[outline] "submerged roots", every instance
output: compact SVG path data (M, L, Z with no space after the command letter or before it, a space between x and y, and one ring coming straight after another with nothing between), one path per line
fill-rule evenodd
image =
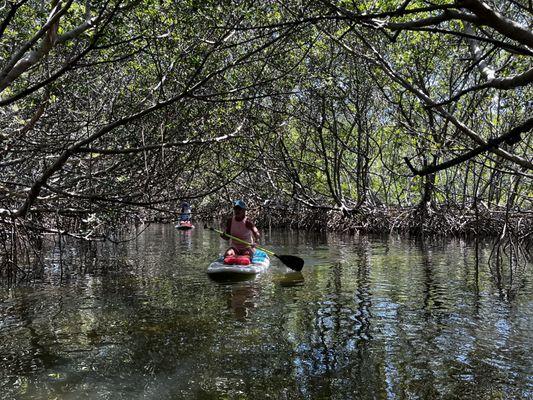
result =
M356 234L372 233L383 234L395 232L399 233L420 235L490 237L499 236L506 225L509 232L518 235L533 231L533 214L527 213L521 213L507 214L505 210L466 210L447 208L438 209L434 208L421 209L420 207L402 208L379 207L367 208L362 207L346 215L338 211L322 210L277 209L273 208L256 213L254 219L260 226L283 227L289 227L294 229L345 232Z

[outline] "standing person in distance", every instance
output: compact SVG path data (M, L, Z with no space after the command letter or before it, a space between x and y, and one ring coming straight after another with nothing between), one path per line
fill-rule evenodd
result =
M180 222L190 222L191 218L191 213L192 211L191 206L188 202L184 201L181 205L180 216Z

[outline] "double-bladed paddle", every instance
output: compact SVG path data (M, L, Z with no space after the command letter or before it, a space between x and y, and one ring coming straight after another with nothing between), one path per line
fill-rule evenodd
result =
M301 271L304 265L304 260L299 257L291 255L278 255L271 251L259 246L255 245L255 248L259 249L270 255L277 257L281 262L289 268L296 271ZM211 230L220 234L226 235L228 237L236 241L247 245L252 246L252 244L245 241L241 239L206 225L204 228Z

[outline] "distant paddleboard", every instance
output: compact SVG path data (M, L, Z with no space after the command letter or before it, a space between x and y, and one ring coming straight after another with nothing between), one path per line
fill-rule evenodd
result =
M176 225L176 229L181 230L189 230L194 228L194 225L189 221L182 221Z

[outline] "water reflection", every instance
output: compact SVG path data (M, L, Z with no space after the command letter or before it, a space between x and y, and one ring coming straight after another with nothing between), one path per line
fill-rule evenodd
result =
M233 283L227 286L226 295L226 301L228 308L232 310L237 320L244 321L250 316L250 314L256 306L257 299L260 294L260 289L248 282L242 283Z
M103 243L87 248L62 243L73 250L62 258L63 280L56 278L61 271L46 270L41 282L0 290L0 394L6 399L55 398L171 399L180 398L266 398L323 399L386 398L530 398L533 392L531 345L531 270L526 268L521 290L513 297L502 297L487 262L491 249L484 244L461 241L420 242L393 237L381 238L329 236L284 231L265 234L265 244L281 254L303 255L307 263L301 273L291 272L274 259L271 269L253 279L240 282L215 282L206 277L206 267L226 246L217 236L201 229L179 232L172 226L154 225L132 241L119 245ZM52 250L48 257L58 257Z
M192 250L193 246L192 241L193 237L192 230L176 230L177 238L178 243L180 248L184 251L188 251Z
M370 266L368 262L369 258L369 242L357 243L356 248L350 250L340 247L336 247L337 254L343 254L345 261L333 264L324 270L325 276L315 283L323 287L316 290L323 295L315 301L312 307L308 307L306 322L300 329L301 333L296 341L296 358L297 374L303 391L309 399L317 396L327 398L334 396L340 398L356 398L362 393L367 393L368 387L375 384L372 371L368 364L369 342L372 338L370 328L372 299L369 289Z

